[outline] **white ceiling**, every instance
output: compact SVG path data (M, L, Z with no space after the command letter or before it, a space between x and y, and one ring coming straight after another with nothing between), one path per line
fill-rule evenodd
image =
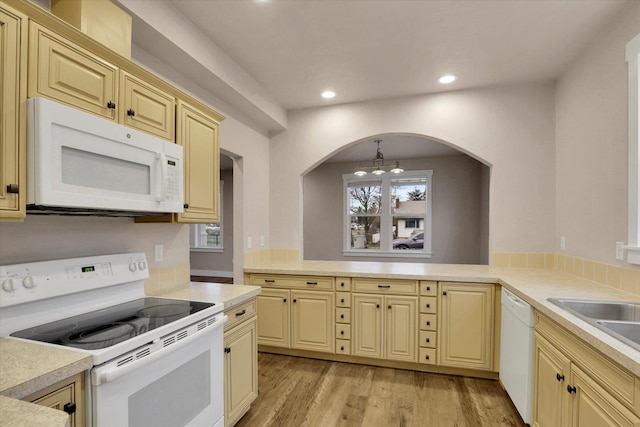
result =
M229 108L267 133L275 133L286 129L286 111L295 109L512 83L551 81L556 79L598 33L630 0L270 0L117 0L134 15L133 41L136 46L173 66L200 88L210 91ZM383 142L385 158L397 158L447 154L448 148L401 136L396 143ZM373 141L344 150L332 161L359 161L373 158ZM440 85L436 80L445 73L457 74L459 80L449 85ZM319 94L326 89L336 90L337 96L331 100L322 99Z

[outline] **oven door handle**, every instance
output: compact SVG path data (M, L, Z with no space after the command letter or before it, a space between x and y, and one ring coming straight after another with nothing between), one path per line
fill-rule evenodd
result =
M222 328L228 317L223 315L216 318L215 323L200 332L190 335L176 342L149 354L138 359L120 366L115 365L112 367L104 367L103 371L100 367L91 371L93 385L97 386L101 384L105 384L114 381L119 378L145 366L163 357L188 345L197 339L204 337L217 329ZM160 345L162 338L155 341L154 344Z

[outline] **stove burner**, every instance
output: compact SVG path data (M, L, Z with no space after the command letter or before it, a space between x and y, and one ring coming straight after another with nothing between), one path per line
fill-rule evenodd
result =
M140 317L155 318L164 318L177 316L179 318L188 314L192 311L190 305L178 304L164 304L162 305L158 305L145 308L139 311L137 315Z
M69 346L87 349L103 348L107 346L113 345L126 340L136 335L136 325L124 322L115 322L99 325L95 325L70 334L62 338L63 343Z
M33 329L32 335L41 335L45 336L50 335L58 335L67 333L73 330L78 327L78 323L67 323L69 324L62 325L58 328L51 328L47 325L42 325Z

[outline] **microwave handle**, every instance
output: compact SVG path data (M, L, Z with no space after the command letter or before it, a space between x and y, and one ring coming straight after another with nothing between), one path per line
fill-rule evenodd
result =
M167 159L166 154L161 152L157 152L156 159L160 161L160 187L156 197L156 201L159 202L165 201L166 197L167 189L168 172Z

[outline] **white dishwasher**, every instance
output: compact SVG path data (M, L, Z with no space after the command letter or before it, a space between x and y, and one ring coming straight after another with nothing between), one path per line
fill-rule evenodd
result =
M530 305L506 289L502 288L501 342L500 351L500 367L499 378L525 423L531 424L532 413L533 365L534 350L533 346L534 322L534 311Z

